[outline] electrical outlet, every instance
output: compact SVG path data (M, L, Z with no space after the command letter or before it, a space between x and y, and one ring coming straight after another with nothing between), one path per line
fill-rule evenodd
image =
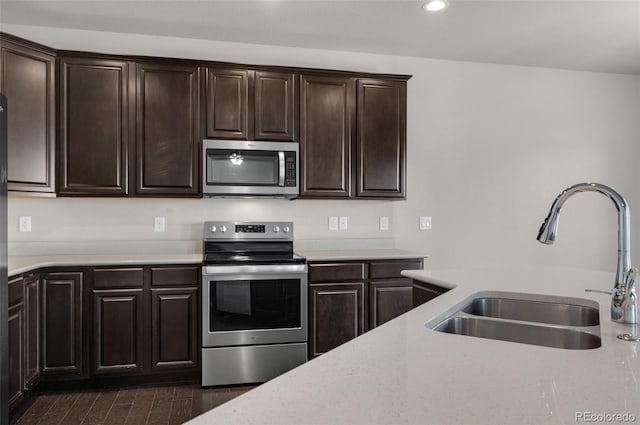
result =
M340 216L339 219L339 229L342 230L347 230L348 228L348 217L346 216Z
M432 229L432 219L433 218L429 217L420 216L419 219L419 230L425 230Z
M157 232L165 232L165 217L155 217L154 220L154 231Z
M389 229L389 217L384 216L380 216L379 221L379 230L382 231L388 231Z
M30 232L32 231L31 222L31 216L20 216L19 219L19 232Z
M328 226L330 231L334 231L338 230L338 217L336 216L329 216L328 221Z

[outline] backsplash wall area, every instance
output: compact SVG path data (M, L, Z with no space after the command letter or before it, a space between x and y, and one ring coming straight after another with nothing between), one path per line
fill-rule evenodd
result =
M160 199L74 198L38 199L10 198L9 225L9 240L13 242L47 241L177 241L202 240L202 222L212 220L270 220L293 221L296 239L391 238L394 222L391 203L380 201L334 201L263 199ZM328 230L328 216L348 216L348 229L333 231ZM32 232L19 232L19 216L32 216ZM165 217L165 232L154 232L154 217ZM390 220L390 231L379 231L379 216L388 216Z
M613 186L627 198L631 207L632 262L640 265L640 168L637 163L640 153L640 76L595 73L406 57L244 44L3 24L3 31L61 49L202 59L254 64L293 66L412 75L407 86L407 201L343 201L215 199L192 200L170 199L9 199L9 241L120 240L200 240L201 222L212 219L285 219L295 221L297 238L339 240L350 238L394 239L397 247L427 253L429 267L479 267L557 264L614 271L616 252L616 216L612 202L597 194L580 194L568 201L562 211L557 242L549 247L535 241L536 233L556 195L567 186L584 181L595 181ZM349 216L349 230L328 232L327 216ZM19 215L32 215L33 233L17 233ZM153 233L153 216L166 216L166 233ZM418 231L418 219L418 215L433 217L433 230ZM390 216L390 231L379 232L378 216Z

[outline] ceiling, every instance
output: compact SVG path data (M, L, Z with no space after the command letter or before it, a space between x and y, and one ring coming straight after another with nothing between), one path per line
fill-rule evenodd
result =
M16 24L157 35L260 44L362 52L456 60L640 75L640 0L496 0L450 0L450 8L437 14L423 12L420 0L200 0L110 1L92 0L58 1L0 0L0 24Z

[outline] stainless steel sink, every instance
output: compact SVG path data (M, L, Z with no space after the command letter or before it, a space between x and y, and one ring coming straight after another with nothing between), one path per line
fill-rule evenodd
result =
M504 319L572 326L594 326L599 325L599 309L592 307L562 302L543 301L489 297L474 298L462 311L472 315Z
M593 349L601 346L601 338L597 335L582 331L561 327L540 326L517 322L467 317L453 317L439 324L435 329L440 332L521 343L565 349Z
M484 291L461 303L453 310L427 323L428 328L445 333L565 349L593 349L601 346L598 303L585 299L491 291Z

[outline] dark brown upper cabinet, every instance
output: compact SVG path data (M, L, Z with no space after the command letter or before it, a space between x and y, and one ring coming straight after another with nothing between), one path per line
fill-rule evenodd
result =
M302 75L300 86L300 197L352 197L353 136L355 113L354 97L355 97L354 80L349 78L314 75Z
M259 140L268 140L291 141L297 140L296 133L296 110L296 82L295 75L291 73L255 71L255 86L254 90L255 108L254 114L255 118L255 132L254 139Z
M200 176L199 153L199 142L201 138L199 121L200 113L199 103L200 87L199 68L195 67L164 64L136 64L136 104L137 112L135 190L135 195L174 196L198 196Z
M357 83L357 197L388 198L405 198L406 129L406 81L375 79L360 79Z
M55 174L54 152L55 148L55 52L45 47L19 39L2 35L0 39L1 58L0 63L0 91L7 96L9 109L8 120L8 190L12 192L30 192L51 193L55 192L54 178Z
M211 138L255 140L297 141L297 82L295 73L262 71L258 70L209 68L206 77L206 137Z
M128 145L131 132L129 110L128 87L129 63L121 61L94 59L83 57L61 57L60 62L59 122L58 193L64 195L120 196L128 193L127 181Z
M405 199L406 125L406 79L356 79L349 76L305 75L301 76L300 103L300 121L301 183L300 198Z
M247 140L250 138L249 127L249 71L241 69L228 69L208 68L206 82L206 134L208 138L222 138Z

